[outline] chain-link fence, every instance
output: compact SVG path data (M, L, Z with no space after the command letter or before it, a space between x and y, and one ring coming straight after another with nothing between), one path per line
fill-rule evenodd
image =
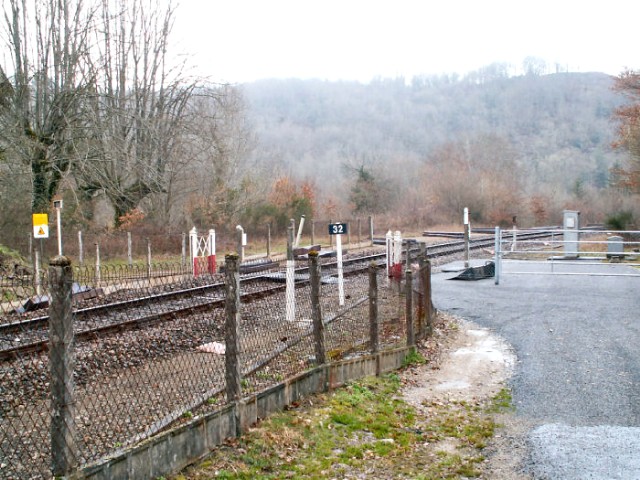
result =
M175 426L224 407L232 399L249 396L318 365L401 345L427 332L431 310L425 264L402 287L382 279L376 266L349 269L340 283L335 266L320 263L312 254L306 272L296 273L293 297L287 295L286 272L280 268L243 280L233 292L233 269L241 270L237 263L228 263L224 273L195 275L180 265L126 266L102 268L98 275L94 267L72 267L65 257L56 257L36 286L33 279L2 277L2 318L0 333L0 477L9 479L42 478L74 472ZM229 384L237 383L234 395Z

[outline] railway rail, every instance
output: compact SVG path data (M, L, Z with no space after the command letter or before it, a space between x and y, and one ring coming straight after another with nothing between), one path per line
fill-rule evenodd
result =
M109 297L105 297L106 302L102 304L76 308L75 313L76 340L86 340L127 330L138 329L165 321L195 314L199 312L224 306L224 283L219 276L216 282L159 292L135 298L127 298L109 302ZM0 324L0 361L32 353L45 351L48 347L48 327L49 317L44 315L25 318L24 314L15 313L5 316ZM245 303L280 291L286 287L281 285L274 286L266 272L250 272L242 276L241 281L245 286L243 296ZM365 270L372 261L382 266L385 262L386 252L369 252L365 254L344 259L345 276L357 274ZM465 241L452 241L443 243L427 245L426 256L431 259L461 253L465 248ZM487 236L470 240L469 248L473 250L494 247L494 236ZM519 232L517 240L522 241L544 238L552 234L548 231ZM416 241L409 240L409 251L411 256L415 255L420 249ZM335 268L337 261L329 259L323 263L323 268ZM296 285L301 286L308 282L303 276L297 275ZM299 267L296 273L304 273L307 267ZM511 237L511 232L505 232L505 237Z

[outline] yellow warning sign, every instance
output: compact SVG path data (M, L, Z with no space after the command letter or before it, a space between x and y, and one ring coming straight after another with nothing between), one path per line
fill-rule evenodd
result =
M33 226L34 238L49 238L48 214L44 213L45 214L33 214Z

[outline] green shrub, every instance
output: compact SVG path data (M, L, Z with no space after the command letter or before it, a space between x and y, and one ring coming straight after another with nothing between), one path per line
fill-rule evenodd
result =
M619 211L621 212L612 213L606 218L605 225L608 229L615 230L628 230L633 223L633 215L631 211Z

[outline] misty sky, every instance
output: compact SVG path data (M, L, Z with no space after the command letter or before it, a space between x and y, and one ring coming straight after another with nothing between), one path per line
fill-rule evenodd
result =
M212 80L239 83L265 78L309 78L368 81L377 76L389 77L468 72L495 62L507 62L514 66L513 74L521 73L523 58L530 56L542 58L554 72L557 64L570 71L599 71L615 75L625 68L640 69L638 21L640 17L640 1L636 0L422 0L179 0L174 36L178 48L188 54L197 74L209 76Z

